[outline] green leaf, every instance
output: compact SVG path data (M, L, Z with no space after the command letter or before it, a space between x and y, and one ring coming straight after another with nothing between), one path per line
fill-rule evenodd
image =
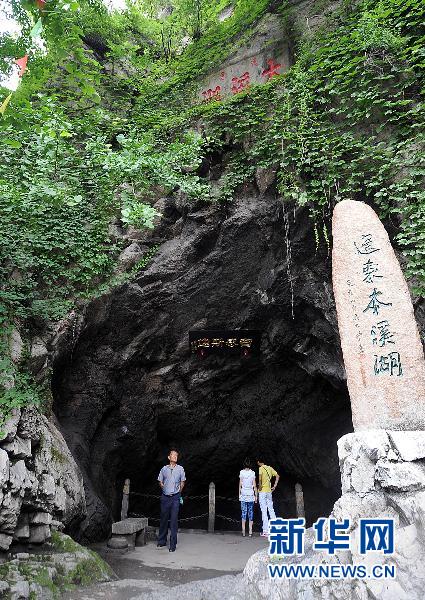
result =
M6 139L5 138L4 143L13 148L18 149L22 147L22 145L20 141L10 139Z
M33 27L30 32L30 37L33 39L37 38L41 33L43 29L43 26L41 16Z
M65 202L68 206L72 207L76 206L82 202L83 198L81 195L76 195L71 199L67 199Z

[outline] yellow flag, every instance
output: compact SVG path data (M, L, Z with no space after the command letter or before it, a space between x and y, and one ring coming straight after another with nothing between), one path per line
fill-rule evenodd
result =
M0 114L3 115L11 98L13 94L13 92L9 94L3 102L0 107Z

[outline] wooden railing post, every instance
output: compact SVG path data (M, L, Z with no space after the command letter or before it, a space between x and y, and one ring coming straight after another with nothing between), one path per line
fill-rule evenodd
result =
M209 509L208 526L208 530L209 534L214 532L215 524L215 485L212 481L209 486Z
M297 517L298 518L305 518L305 513L304 502L303 491L302 487L300 483L296 483L295 486L296 511Z
M130 482L130 479L125 479L123 490L122 504L121 511L121 520L125 520L127 518L129 505Z

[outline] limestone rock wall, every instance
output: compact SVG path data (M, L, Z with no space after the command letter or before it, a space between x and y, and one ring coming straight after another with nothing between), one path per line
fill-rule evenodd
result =
M243 35L240 40L234 40L235 49L220 65L216 65L200 83L194 102L220 101L226 97L237 94L247 89L252 85L264 84L275 76L287 72L293 63L294 43L295 31L311 32L323 24L325 18L338 8L339 1L326 3L318 9L315 3L308 0L290 0L285 8L289 9L285 18L278 12L282 6L280 2L270 2L269 10L259 21L250 33L249 38ZM223 10L221 20L232 17L234 7L230 6Z
M290 41L284 31L282 23L278 15L267 14L258 24L248 42L226 59L219 69L209 74L207 78L202 82L198 94L198 100L204 101L219 100L227 96L237 94L253 84L267 83L272 77L287 72L291 65Z
M422 600L425 581L425 431L404 432L379 430L370 430L343 436L338 443L343 496L335 503L331 516L339 520L347 518L351 520L351 550L338 552L333 556L312 550L313 528L306 531L306 548L304 556L285 557L284 562L303 564L340 562L346 564L394 564L398 572L395 580L371 579L336 580L289 580L273 581L269 579L266 565L270 562L267 549L252 556L245 567L244 576L247 599L295 600L300 598L336 600L365 600L371 598L375 600ZM374 552L361 556L358 551L359 518L395 518L395 551L393 555Z
M82 519L86 513L86 506L82 475L63 438L53 420L49 420L34 407L30 407L23 409L14 409L12 416L3 428L4 432L0 445L0 551L7 551L13 541L38 544L50 539L52 529L60 529Z

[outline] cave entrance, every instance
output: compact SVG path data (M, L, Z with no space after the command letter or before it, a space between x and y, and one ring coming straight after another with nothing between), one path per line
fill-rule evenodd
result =
M295 483L303 486L306 518L308 526L319 517L328 515L341 490L336 440L352 429L350 405L346 391L335 387L322 376L310 376L291 361L268 362L263 353L251 356L247 361L238 356L212 353L201 361L193 354L184 365L179 364L141 371L140 365L133 363L124 371L108 370L108 379L95 361L88 365L87 358L77 354L73 361L56 368L54 379L55 412L68 443L84 472L89 509L81 541L93 541L107 538L111 521L119 520L124 479L131 480L130 513L148 516L153 526L159 522L158 473L166 463L169 449L173 446L180 451L179 462L185 468L187 481L183 496L188 498L181 510L181 527L207 529L209 483L214 481L216 488L216 528L237 530L241 512L238 497L239 473L247 456L258 474L255 457L261 455L265 463L274 467L282 477L274 495L276 514L283 517L296 517ZM255 508L255 531L259 529L260 511ZM71 533L78 538L75 528Z
M239 519L238 479L245 457L255 458L258 453L283 476L274 496L277 510L282 516L295 514L294 486L297 481L303 486L307 523L328 515L341 490L336 440L352 430L351 413L333 306L327 250L316 249L307 209L298 213L291 232L297 251L292 254L293 294L288 276L286 218L281 199L255 195L236 198L225 210L215 205L184 206L177 200L167 199L159 252L148 268L132 280L88 304L76 336L70 333L56 353L53 376L54 411L70 449L82 469L85 479L88 516L72 533L85 542L107 538L112 520L119 519L124 479L131 479L131 491L156 496L159 492L157 476L172 446L179 449L187 477L186 496L206 496L210 482L215 482L217 496L235 499L217 507L217 513ZM261 352L243 358L240 343L236 353L209 350L201 361L188 346L188 331L208 332L261 331ZM159 518L159 499L133 496L129 511ZM207 513L204 498L184 503L181 518ZM236 527L217 520L218 528ZM190 526L206 527L206 519Z
M329 490L308 479L301 481L290 474L282 475L283 484L273 494L274 508L277 516L284 518L294 518L298 516L295 495L295 485L300 485L308 500L305 514L308 527L319 517L330 511L322 510L329 502ZM203 490L189 482L183 491L184 504L180 507L179 520L179 528L208 530L209 508L209 489ZM236 473L233 492L226 497L221 494L230 492L228 482L223 481L215 483L215 530L239 531L241 522L240 505L237 493L238 478ZM159 523L159 505L160 495L158 490L154 493L136 491L130 489L128 517L148 517L150 525L157 527ZM254 505L254 531L262 532L262 520L260 507L258 503ZM252 464L252 468L256 471L258 484L258 467ZM193 494L196 490L200 494Z
M167 462L168 448L177 448L179 452L179 463L185 467L187 480L184 491L184 504L180 508L179 527L193 529L208 529L209 484L213 482L215 486L216 508L216 529L229 530L240 529L240 504L238 498L239 473L247 457L258 477L256 458L260 456L281 474L281 481L273 496L276 515L292 519L297 516L295 485L300 484L304 493L306 524L311 525L318 517L328 513L340 493L339 481L330 476L330 481L319 481L303 461L303 453L292 447L285 450L284 436L280 437L276 414L271 401L265 394L259 395L254 406L246 399L240 404L241 416L238 432L230 436L226 430L226 409L240 395L229 382L229 392L223 393L220 405L214 402L222 416L222 426L215 431L205 423L214 423L214 415L205 416L205 422L196 434L197 420L193 411L179 417L174 411L162 413L157 423L157 440L162 450L162 462L146 466L146 472L142 473L132 468L129 516L147 516L154 525L159 523L159 508L160 490L156 480L157 472ZM215 370L225 367L229 360L236 366L238 359L240 371L262 368L260 358L261 330L215 330L193 330L189 332L189 351L202 361L199 369L211 368ZM313 446L319 447L319 437L323 438L329 425L329 413L325 411L322 416L327 423L320 424L320 411L316 418L316 428L310 430L304 442ZM303 467L299 474L287 469L281 457L291 456L290 461ZM258 503L254 509L254 530L261 530L261 512ZM255 420L247 412L247 405L251 405ZM119 501L115 509L115 517L119 517ZM339 420L336 413L331 420L335 424ZM194 436L203 443L192 441ZM211 399L216 395L212 389ZM318 467L324 471L324 464ZM118 487L123 482L120 477ZM324 387L321 381L320 390Z

